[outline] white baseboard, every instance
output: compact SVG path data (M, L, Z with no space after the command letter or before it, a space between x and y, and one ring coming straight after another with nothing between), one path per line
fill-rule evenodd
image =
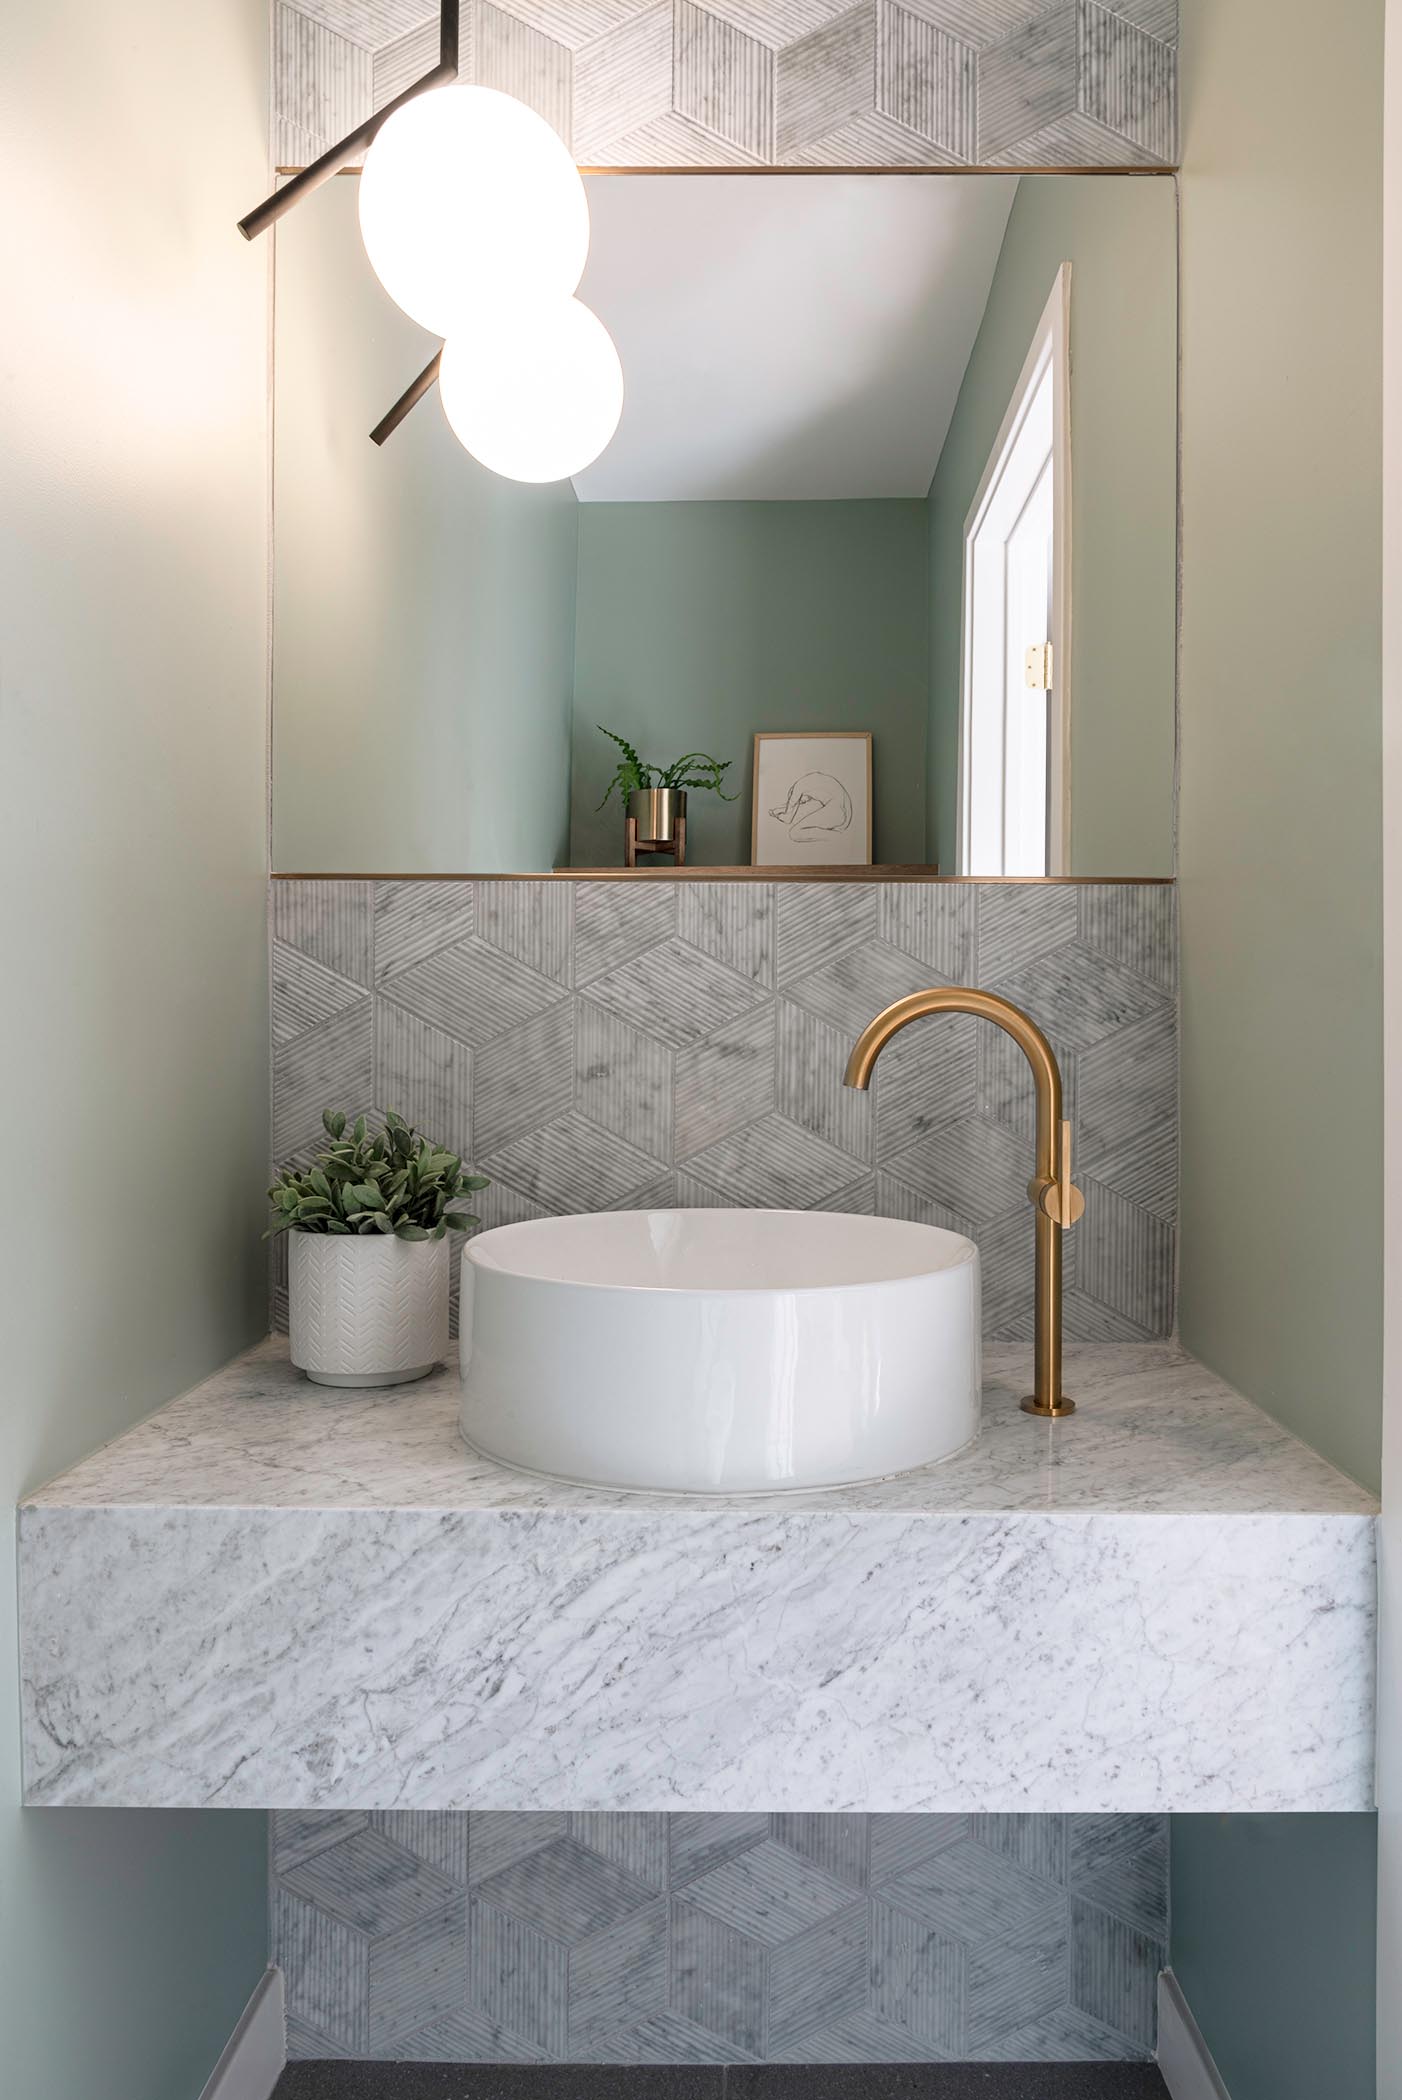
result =
M278 1967L269 1967L256 1987L202 2093L199 2100L269 2100L286 2062L286 2033L283 1972Z
M1231 2100L1173 1970L1161 1971L1158 1981L1158 2028L1157 2057L1159 2070L1172 2100Z

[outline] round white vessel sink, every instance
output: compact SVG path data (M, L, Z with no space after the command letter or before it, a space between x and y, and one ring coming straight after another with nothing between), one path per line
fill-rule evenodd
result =
M881 1218L828 1213L718 1209L600 1213L519 1223L483 1233L464 1248L461 1322L462 1430L474 1449L511 1465L579 1482L642 1490L725 1494L834 1486L878 1478L949 1456L977 1434L980 1402L980 1275L975 1244L948 1230Z

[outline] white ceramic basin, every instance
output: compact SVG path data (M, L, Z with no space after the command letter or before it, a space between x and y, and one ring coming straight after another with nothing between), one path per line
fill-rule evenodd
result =
M579 1482L675 1492L743 1493L831 1486L878 1478L948 1456L977 1435L980 1401L980 1289L978 1252L971 1241L946 1230L881 1218L828 1213L744 1210L676 1210L567 1216L512 1225L483 1233L464 1248L461 1327L462 1431L473 1448L509 1464Z

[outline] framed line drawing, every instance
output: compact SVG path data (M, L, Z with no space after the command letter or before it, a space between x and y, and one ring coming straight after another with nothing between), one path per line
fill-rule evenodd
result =
M787 866L871 865L872 859L872 734L864 731L802 732L757 732L754 739L752 839L752 866Z

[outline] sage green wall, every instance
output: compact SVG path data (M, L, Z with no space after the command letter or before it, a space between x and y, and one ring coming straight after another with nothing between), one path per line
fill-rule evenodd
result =
M1182 1333L1188 1347L1343 1468L1376 1484L1381 1423L1380 712L1381 181L1382 0L1332 11L1326 37L1306 0L1184 0L1182 67L1183 560L1180 855L1182 1010ZM1371 2100L1374 2018L1373 1818L1176 1818L1173 1845L1173 1962L1234 2100Z
M1072 873L1163 877L1173 872L1176 495L1176 206L1171 178L1023 177L1019 183L984 315L929 494L930 525L931 669L927 791L930 853L948 870L955 866L963 544L964 525L1059 266L1071 261L1072 436Z
M12 1145L0 1262L0 1509L0 1857L0 2086L25 2100L194 2100L265 1964L265 1817L20 1809L12 1503L44 1478L208 1371L265 1326L261 1217L268 1109L265 913L266 395L267 258L233 230L266 183L266 8L262 0L180 8L149 0L107 9L54 0L0 13L0 279L6 290L5 353L0 363L0 715L3 1085Z
M867 501L586 504L580 507L571 860L577 866L617 865L622 854L622 814L615 800L603 813L595 809L611 771L610 746L595 725L606 723L663 763L691 748L731 760L738 803L699 793L688 798L688 860L715 866L750 861L752 739L756 730L859 728L873 731L875 858L888 863L923 861L925 712L927 674L926 505L917 498Z
M1376 1904L1376 1819L1370 1815L1174 1816L1171 1823L1172 1965L1233 2100L1375 2100L1374 1956Z
M288 872L514 872L550 868L566 859L578 501L569 482L534 487L505 480L478 465L449 431L435 390L380 449L366 435L436 347L385 295L367 264L358 231L356 182L330 182L277 228L274 645L274 867Z
M1190 0L1184 12L1182 753L1180 877L1183 1003L1181 1331L1191 1349L1351 1475L1377 1485L1381 1430L1381 473L1381 0L1340 9L1322 44L1307 0Z

